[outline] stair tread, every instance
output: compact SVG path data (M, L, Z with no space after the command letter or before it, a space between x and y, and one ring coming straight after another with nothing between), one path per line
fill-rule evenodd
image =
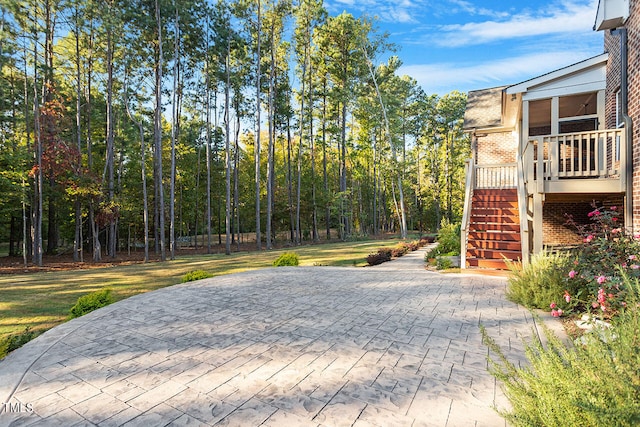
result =
M500 259L487 259L467 258L467 262L468 266L472 267L487 268L501 270L509 270L507 264L504 260Z
M467 249L492 250L506 250L521 251L522 246L520 240L507 241L503 241L473 240L468 242Z
M483 223L477 224L472 222L469 226L469 231L472 232L515 232L520 233L520 224L505 224L487 223Z
M471 205L468 232L468 242L466 250L467 258L467 264L472 267L487 268L501 270L507 270L506 258L517 262L522 256L522 249L520 231L520 214L518 206L518 194L516 189L483 189L474 191Z
M492 259L501 259L508 258L506 259L516 260L521 258L521 251L513 250L504 250L482 249L467 249L467 254L469 258Z

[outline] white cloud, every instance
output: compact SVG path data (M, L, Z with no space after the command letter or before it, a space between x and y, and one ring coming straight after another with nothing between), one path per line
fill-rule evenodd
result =
M405 74L415 78L428 95L434 93L443 95L453 90L465 91L518 83L586 59L590 56L579 50L573 51L557 51L545 53L536 53L486 62L461 64L462 63L447 63L408 65L400 67L399 74Z
M497 17L505 17L509 16L508 12L501 12L492 10L474 5L472 2L464 0L449 0L454 7L450 12L456 13L461 12L466 13L472 15L479 15Z
M371 16L376 16L383 22L407 24L408 23L415 24L420 22L419 15L425 11L425 0L392 0L388 1L372 0L334 0L329 2L325 2L325 5L330 12L338 13L344 8L354 9L363 14Z
M585 31L590 31L594 21L597 0L592 0L588 3L571 0L564 0L556 6L550 6L546 9L533 12L523 12L514 15L510 15L504 20L494 18L488 21L459 24L443 25L438 28L440 35L436 38L432 34L428 35L428 42L447 47L456 47L482 44L502 40L512 40L516 38L566 33L574 34ZM467 2L454 0L456 4L471 7Z

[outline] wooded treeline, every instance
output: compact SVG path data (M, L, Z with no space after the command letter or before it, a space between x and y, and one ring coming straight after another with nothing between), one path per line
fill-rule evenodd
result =
M454 223L461 214L464 160L469 156L469 142L460 127L467 97L457 91L441 97L426 94L411 77L397 75L401 62L384 34L377 31L374 22L347 14L329 17L320 0L218 0L0 0L0 242L8 242L10 255L23 254L25 261L41 266L43 254L72 250L76 261L113 255L133 244L144 248L146 260L150 251L173 259L178 242L194 236L201 248L224 243L227 254L243 233L257 233L257 248L270 248L284 233L292 244L329 238L331 229L345 239L387 231L436 230L443 219Z

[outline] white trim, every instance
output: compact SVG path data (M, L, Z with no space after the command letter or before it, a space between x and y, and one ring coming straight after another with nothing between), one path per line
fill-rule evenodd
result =
M608 53L604 53L597 56L563 68L548 73L506 88L504 93L509 94L525 93L534 87L574 74L592 67L607 62L608 58ZM599 87L595 89L590 89L586 91L594 91L599 89Z
M593 29L597 31L614 29L624 25L629 16L630 12L629 0L599 0L596 15L596 20Z
M584 93L597 92L606 89L606 81L596 82L583 85L575 86L569 86L561 88L552 88L541 90L536 90L532 92L523 94L522 99L530 100L549 99L559 95L560 97L574 95Z

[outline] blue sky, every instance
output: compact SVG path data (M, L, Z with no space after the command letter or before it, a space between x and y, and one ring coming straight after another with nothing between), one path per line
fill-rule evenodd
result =
M520 82L599 54L603 52L603 33L592 31L598 0L492 0L482 1L460 0L326 0L325 5L332 16L346 10L357 17L364 15L378 18L379 29L390 33L390 40L401 48L397 53L404 64L400 72L414 77L427 93L443 95L453 90L464 92Z

